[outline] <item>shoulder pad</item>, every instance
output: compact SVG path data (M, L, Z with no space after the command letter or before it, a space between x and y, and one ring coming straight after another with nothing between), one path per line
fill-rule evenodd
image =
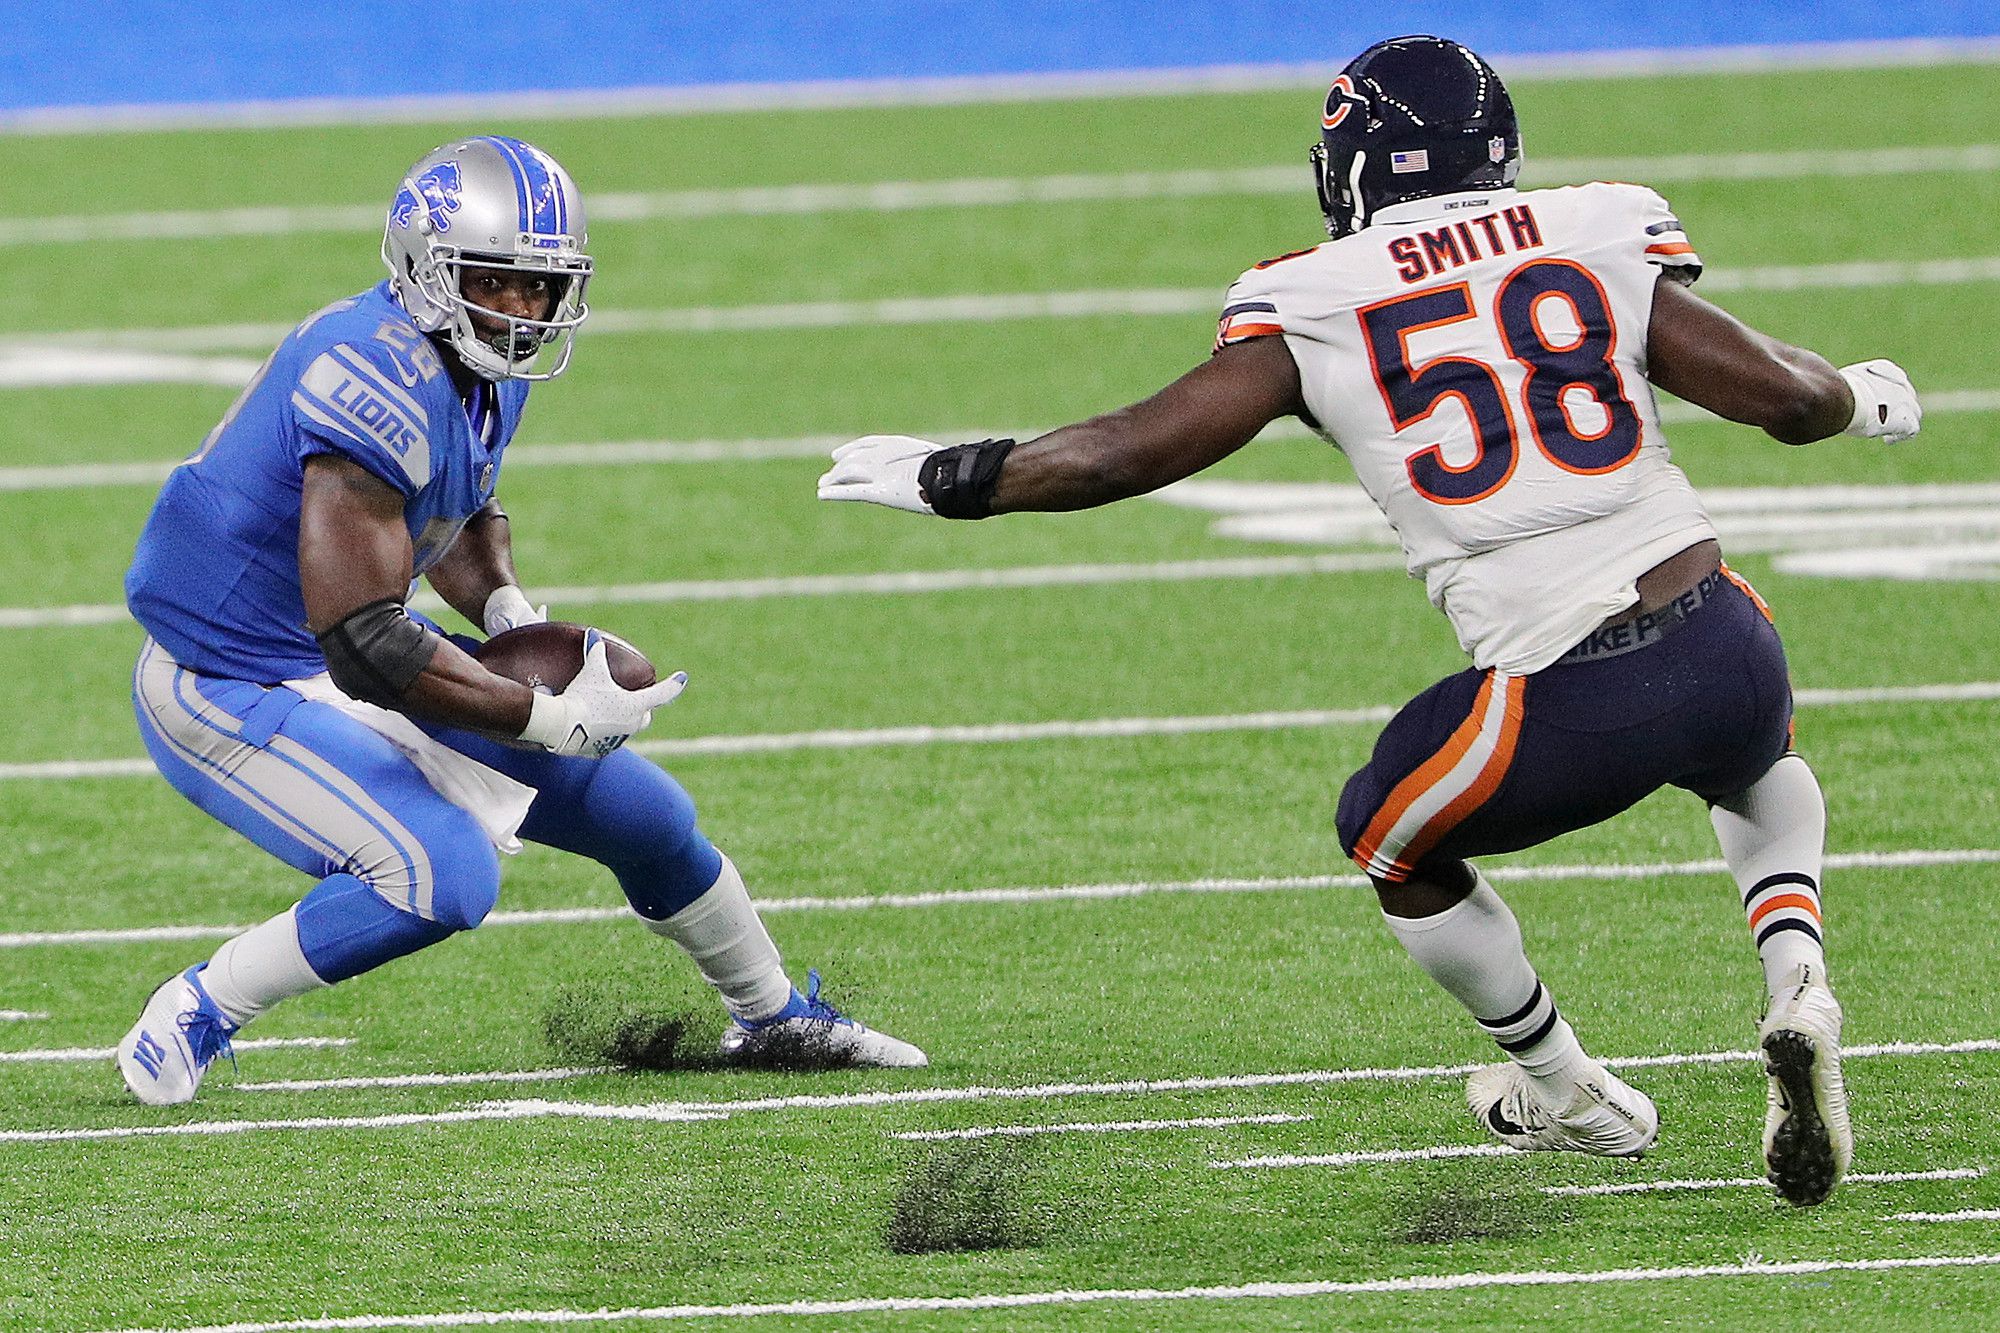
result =
M1269 272L1270 268L1284 260L1312 253L1317 246L1259 263L1243 273L1229 289L1219 319L1212 352L1251 338L1281 335L1284 331L1277 295L1278 282Z
M318 353L300 374L290 400L304 430L316 442L355 460L408 495L421 488L430 478L431 408L425 404L436 395L424 391L432 387L398 359L389 345L374 339L339 343Z
M1623 187L1634 213L1635 238L1641 245L1644 258L1680 283L1691 284L1701 275L1702 263L1683 226L1663 197L1651 188L1634 185Z
M1314 253L1320 247L1316 245L1274 256L1258 262L1252 267L1256 270L1263 270L1286 261Z

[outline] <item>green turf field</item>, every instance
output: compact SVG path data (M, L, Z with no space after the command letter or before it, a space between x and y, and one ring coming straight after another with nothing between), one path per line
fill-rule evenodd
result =
M1375 542L1248 541L1216 530L1230 511L1140 500L1096 513L951 525L813 500L819 438L888 430L958 436L1049 426L1138 398L1205 355L1222 293L1245 265L1321 237L1305 159L1317 91L494 124L551 150L614 218L593 227L598 318L566 379L539 389L503 485L525 581L558 590L554 614L613 627L694 682L644 740L698 798L707 830L741 865L797 975L819 966L837 1003L931 1052L931 1069L889 1076L606 1071L606 1035L631 1013L689 1019L689 1050L712 1043L722 1018L689 963L631 922L599 868L535 848L509 864L498 916L479 931L275 1011L239 1038L334 1041L244 1048L179 1112L132 1105L105 1057L155 984L308 887L146 773L126 694L139 633L118 615L119 581L161 468L193 449L282 328L378 276L367 226L118 221L126 215L381 206L404 165L461 125L0 138L0 216L20 234L0 332L0 892L0 1326L11 1329L660 1326L920 1330L1644 1327L1978 1328L2000 1300L2000 1016L1991 1000L2000 867L1996 798L2000 389L1992 66L1869 71L1868 102L1923 114L1855 115L1857 75L1814 73L1524 82L1517 90L1532 169L1589 159L1666 192L1704 255L1715 300L1838 361L1893 356L1933 400L1922 439L1895 451L1845 438L1799 452L1718 420L1673 419L1675 453L1699 487L1744 498L1724 537L1776 611L1802 695L1798 738L1828 791L1830 965L1847 1010L1859 1178L1815 1211L1782 1210L1756 1177L1764 1081L1748 1055L1762 998L1754 951L1698 802L1667 792L1611 823L1491 864L1562 1007L1596 1055L1630 1059L1663 1112L1660 1144L1639 1163L1476 1155L1460 1075L1494 1049L1398 949L1336 845L1334 802L1390 707L1463 664L1448 627ZM853 186L1080 177L1293 167L1296 189L1244 185L1046 201L868 206ZM1295 435L1258 442L1214 473L1227 482L1349 483L1337 454ZM100 374L115 343L209 382L48 383L50 348ZM1909 578L1835 577L1829 561L1881 551ZM999 318L994 297L1098 297ZM785 210L741 191L833 187ZM1799 486L1882 488L1797 508ZM88 242L50 239L65 226L140 233ZM615 442L639 461L592 461L580 448ZM1182 295L1135 314L1133 291ZM900 590L851 576L922 575Z

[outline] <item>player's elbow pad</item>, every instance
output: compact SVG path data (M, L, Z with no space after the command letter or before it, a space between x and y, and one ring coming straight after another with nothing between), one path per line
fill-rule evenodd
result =
M352 698L387 707L398 707L409 685L420 675L435 653L441 637L426 630L409 616L403 604L393 599L381 599L358 608L317 637L333 683Z

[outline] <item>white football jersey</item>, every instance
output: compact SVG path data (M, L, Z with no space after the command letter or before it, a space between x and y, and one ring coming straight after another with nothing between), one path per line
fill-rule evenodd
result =
M1422 578L1477 667L1527 675L1553 662L1603 620L1635 603L1637 576L1715 531L1683 473L1671 462L1645 369L1654 284L1663 271L1684 282L1698 275L1701 262L1661 196L1642 186L1601 183L1537 191L1489 190L1434 197L1385 208L1362 231L1249 269L1230 289L1216 346L1282 334L1300 371L1304 399L1320 432L1347 455L1359 480L1397 530L1411 575Z

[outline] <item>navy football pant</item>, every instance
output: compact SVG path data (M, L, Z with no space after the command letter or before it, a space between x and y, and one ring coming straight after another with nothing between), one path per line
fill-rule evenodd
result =
M1342 847L1370 876L1396 884L1414 877L1427 859L1453 860L1516 850L1604 821L1663 786L1679 786L1710 800L1733 795L1753 783L1789 749L1793 703L1782 645L1761 603L1733 576L1672 633L1643 649L1600 660L1556 665L1526 677L1473 668L1442 680L1406 705L1381 733L1370 761L1345 785L1336 815Z

